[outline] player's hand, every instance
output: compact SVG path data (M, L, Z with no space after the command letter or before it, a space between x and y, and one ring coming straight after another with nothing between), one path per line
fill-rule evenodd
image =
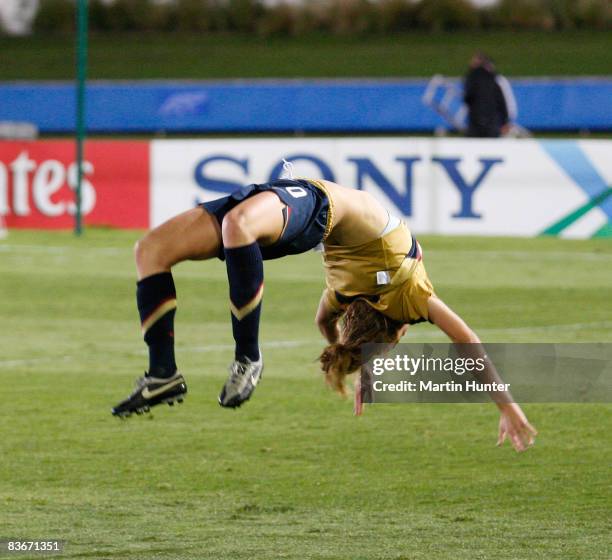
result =
M503 444L506 438L508 438L516 451L520 452L524 451L530 447L535 443L536 430L528 421L525 415L519 405L515 403L507 403L500 406L501 414L499 425L499 432L497 444L499 447Z

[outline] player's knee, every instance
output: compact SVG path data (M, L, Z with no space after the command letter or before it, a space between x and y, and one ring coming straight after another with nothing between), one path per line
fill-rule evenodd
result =
M146 236L137 241L134 246L134 257L137 263L141 263L146 260L149 253L149 243Z
M250 220L249 213L240 207L236 207L226 214L222 223L222 238L226 241L237 236L242 236L250 232Z
M149 234L137 241L134 247L134 254L136 262L139 266L143 266L153 264L163 265L162 261L163 259L163 252L158 244L152 237L149 232Z

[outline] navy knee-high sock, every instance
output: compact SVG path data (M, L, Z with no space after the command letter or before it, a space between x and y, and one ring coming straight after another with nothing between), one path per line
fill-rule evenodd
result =
M144 278L137 283L137 304L140 316L144 338L149 350L149 375L156 377L169 377L173 375L177 368L175 361L174 348L174 318L176 310L176 292L171 272L164 272Z
M254 361L259 359L258 335L263 289L263 261L259 245L255 242L249 245L241 247L224 249L230 292L230 305L232 316L232 326L234 339L236 343L235 358L242 361L244 357Z

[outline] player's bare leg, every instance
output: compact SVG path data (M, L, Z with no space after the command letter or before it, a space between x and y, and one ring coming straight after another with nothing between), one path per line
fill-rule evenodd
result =
M135 255L138 274L137 301L145 341L149 349L149 368L145 376L138 379L135 391L113 409L113 414L122 417L128 416L135 412L139 414L160 403L182 402L187 390L185 380L177 369L174 353L174 317L176 309L176 295L171 269L175 264L187 260L199 260L211 258L217 255L221 246L221 233L216 219L201 208L195 208L177 216L151 231L135 245Z
M135 245L135 256L138 275L138 281L157 273L169 272L172 266L187 260L203 260L212 258L217 256L221 247L221 230L215 218L207 212L201 208L194 208L171 219L149 232Z
M259 349L258 338L261 304L263 296L263 263L260 246L272 244L280 237L284 225L283 212L284 204L273 192L263 192L247 199L226 214L222 224L222 235L230 293L230 303L233 335L236 343L235 358L230 368L230 374L219 396L219 405L230 408L236 408L249 399L262 374L263 362Z

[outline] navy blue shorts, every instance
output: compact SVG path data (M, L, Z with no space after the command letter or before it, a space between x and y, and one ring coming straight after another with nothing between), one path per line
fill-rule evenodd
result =
M287 255L303 253L315 247L323 241L328 225L328 219L330 208L330 202L325 192L307 180L299 179L279 179L269 183L248 185L223 198L200 204L203 208L216 217L217 221L221 225L226 214L236 206L249 197L259 193L269 191L274 192L287 207L285 213L285 224L281 235L277 242L269 246L261 247L262 256L264 260L279 258ZM218 257L224 259L223 250Z

